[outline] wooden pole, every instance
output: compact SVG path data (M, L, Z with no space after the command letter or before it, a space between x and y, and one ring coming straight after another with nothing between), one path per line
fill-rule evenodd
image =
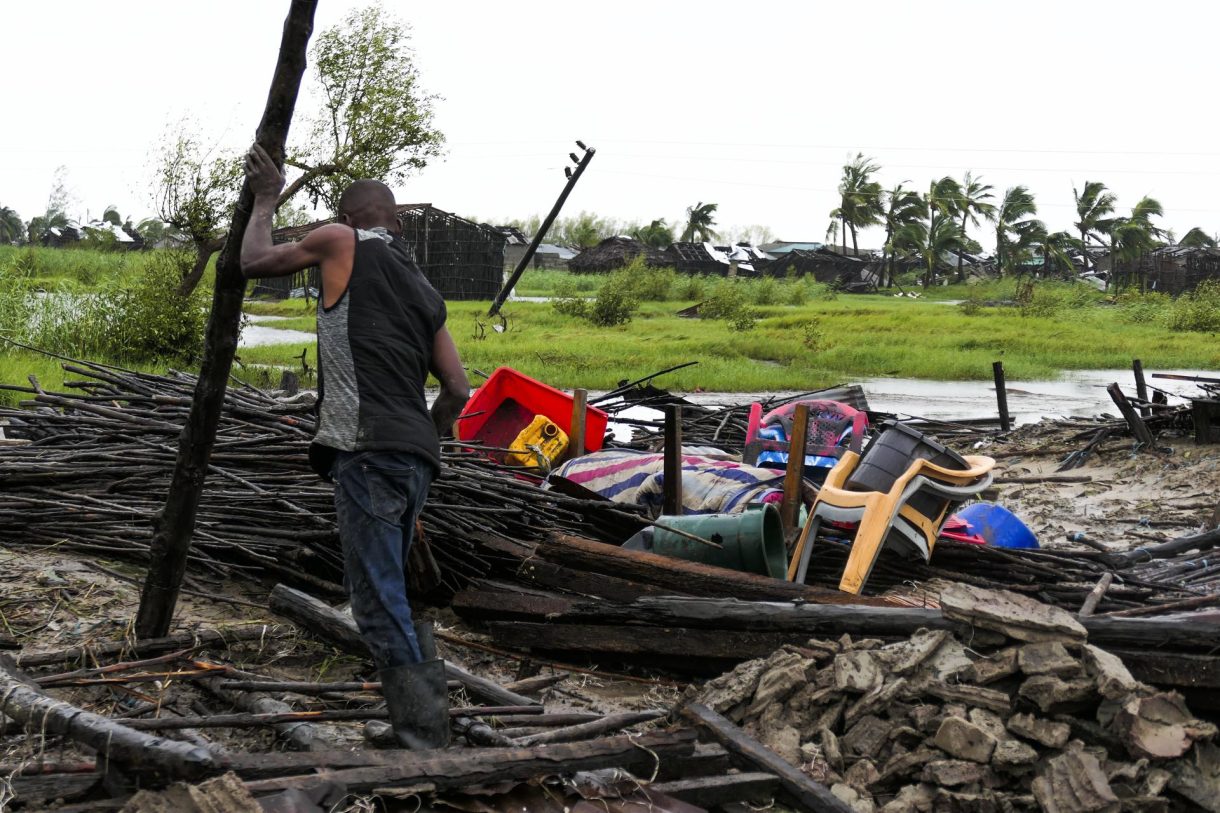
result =
M1107 387L1107 391L1127 423L1133 435L1139 444L1148 449L1152 448L1154 444L1153 436L1136 410L1131 404L1117 383L1112 383Z
M1146 403L1148 402L1148 392L1141 360L1135 358L1132 362L1132 366L1136 389L1136 393L1139 400ZM1140 412L1142 416L1147 417L1151 414L1151 408L1144 406L1140 406Z
M584 456L586 448L587 400L588 394L586 389L577 388L573 393L573 412L569 435L569 459Z
M682 408L678 405L671 405L666 408L663 468L663 515L681 516L683 512L682 471Z
M808 404L799 404L794 411L785 476L783 483L783 497L780 513L786 539L790 539L796 532L800 507L802 500L803 475L807 437L809 413Z
M1113 582L1114 576L1113 572L1106 572L1099 580L1086 597L1077 615L1081 618L1085 618L1091 616Z
M240 263L240 247L251 216L254 196L247 180L243 182L225 243L218 260L212 307L207 326L204 353L189 416L180 436L178 455L164 507L154 521L154 534L150 548L150 562L135 623L135 634L140 638L162 637L168 633L176 605L195 526L196 517L237 344L245 285ZM279 165L283 163L284 147L306 64L306 52L312 29L317 0L292 0L284 25L280 49L263 116L256 133L256 140Z
M1011 422L1007 402L1004 368L1001 361L995 361L992 365L1001 430L1006 433L1011 430Z

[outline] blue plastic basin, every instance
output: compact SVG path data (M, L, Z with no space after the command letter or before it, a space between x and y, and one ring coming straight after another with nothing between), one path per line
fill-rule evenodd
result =
M988 544L1005 548L1040 548L1035 534L1019 519L1007 509L1000 505L992 503L981 502L971 504L957 512L957 516L970 524L972 532L982 537Z

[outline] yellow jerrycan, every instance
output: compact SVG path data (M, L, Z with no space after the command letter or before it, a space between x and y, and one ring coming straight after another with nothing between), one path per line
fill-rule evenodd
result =
M568 435L554 422L543 415L536 415L531 423L523 429L509 446L510 452L506 459L509 464L527 467L537 467L548 471L560 460L567 450L569 442Z

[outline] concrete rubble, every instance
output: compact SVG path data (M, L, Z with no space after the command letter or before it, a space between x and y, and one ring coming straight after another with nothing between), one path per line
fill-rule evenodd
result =
M1048 813L1097 813L1202 809L1220 812L1220 749L1213 744L1217 727L1193 717L1181 696L1137 682L1117 656L1087 643L1084 629L1070 614L1020 595L956 585L942 595L944 616L999 634L985 646L944 631L922 630L907 640L892 643L844 637L786 646L767 658L749 661L698 689L697 697L823 784L855 812L926 813L945 811L1044 811Z

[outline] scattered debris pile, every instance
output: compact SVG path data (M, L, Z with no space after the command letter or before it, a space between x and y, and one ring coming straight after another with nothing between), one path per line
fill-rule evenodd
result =
M1135 680L1118 656L1088 643L1086 629L1068 613L1014 593L995 593L957 584L941 594L944 618L972 625L969 638L943 629L922 629L907 639L887 644L878 639L850 637L785 646L768 657L749 661L692 693L702 703L724 715L831 790L854 810L905 813L948 810L973 811L1041 810L1056 813L1132 810L1149 811L1184 809L1187 801L1205 810L1220 811L1220 749L1213 743L1217 727L1194 718L1179 693L1161 691Z

